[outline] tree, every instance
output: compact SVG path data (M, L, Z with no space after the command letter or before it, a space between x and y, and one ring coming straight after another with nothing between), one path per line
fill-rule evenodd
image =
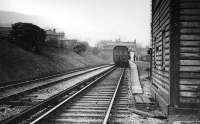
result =
M18 22L20 23L16 23L12 25L12 29L10 33L11 34L12 42L17 45L24 49L25 50L26 50L34 52L39 52L39 46L45 43L46 33L43 29L38 26L35 25L30 23L24 23Z
M82 53L80 52L85 52L87 49L87 45L84 43L79 42L73 47L73 51L77 53L78 54Z

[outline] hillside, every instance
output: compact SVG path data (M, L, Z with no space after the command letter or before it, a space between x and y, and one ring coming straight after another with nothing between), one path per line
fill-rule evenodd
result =
M40 55L37 55L30 52L25 51L22 49L12 44L5 41L0 41L0 81L1 83L6 82L8 82L18 80L24 80L49 74L62 72L73 69L83 67L105 63L110 63L110 61L104 59L96 56L91 53L86 53L79 55L69 50L65 49L53 48L47 47L43 47Z
M13 12L4 11L0 11L0 28L1 26L5 27L10 26L10 25L15 23L18 22L23 22L32 23L38 25L42 27L51 27L52 23L51 25L50 22L41 17L37 16L30 15L24 14Z

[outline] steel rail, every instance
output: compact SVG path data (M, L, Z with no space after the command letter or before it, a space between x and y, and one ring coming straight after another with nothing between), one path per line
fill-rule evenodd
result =
M66 96L69 92L74 90L76 89L80 89L80 86L85 85L87 85L87 82L93 79L94 79L96 80L95 81L96 83L96 81L101 79L104 77L98 78L97 79L94 78L98 77L98 76L103 74L104 75L104 76L114 70L115 67L113 65L113 67L107 70L106 70L99 74L94 77L92 77L83 81L82 81L75 85L53 96L46 100L45 100L42 102L30 108L15 116L7 119L0 122L2 124L9 124L18 123L22 121L27 119L28 118L32 115L39 111L43 110L43 109L48 107L49 106L56 106L54 105L61 102L59 101L62 97ZM94 82L94 80L91 85L91 82L89 86L91 86ZM102 73L106 73L104 74Z
M51 109L36 119L29 124L35 124L42 120L43 118L47 116L54 111L60 107L65 103L69 101L73 98L79 94L83 91L85 90L100 80L104 78L114 70L116 68L112 68L112 69L108 71L101 76L96 79L90 83L86 86L84 87L74 94L61 102Z
M123 79L125 73L125 69L123 69L123 71L121 75L119 81L118 79L118 83L112 98L109 105L108 109L106 113L106 115L103 121L103 124L107 124L109 117L113 104L116 97L116 95L118 91L120 85Z

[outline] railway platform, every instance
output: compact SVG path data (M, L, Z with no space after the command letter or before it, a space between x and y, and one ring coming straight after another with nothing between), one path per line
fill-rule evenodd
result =
M143 90L141 86L141 84L139 78L137 66L134 62L130 61L129 60L130 70L130 74L131 88L133 94L143 94Z
M154 100L152 96L150 93L149 88L150 82L147 80L141 79L141 75L139 75L137 65L133 61L129 61L130 69L130 82L129 84L131 89L133 101L133 106L129 108L131 112L134 113L138 114L144 117L160 118L165 119L166 119L166 117L164 113L160 110L160 107L158 103L155 99ZM145 80L145 85L144 83Z

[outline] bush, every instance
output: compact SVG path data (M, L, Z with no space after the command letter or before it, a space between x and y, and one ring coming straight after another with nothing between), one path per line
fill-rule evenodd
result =
M100 51L97 47L93 47L95 48L92 48L92 52L94 55L98 55L100 52Z
M82 53L80 52L85 52L87 49L87 45L84 43L82 43L78 42L77 44L73 46L73 51L77 53L78 54Z
M36 52L39 52L39 46L45 43L46 33L43 29L37 26L30 23L24 23L18 22L20 23L16 23L12 25L12 29L10 33L11 34L12 42L13 43L19 46L25 50Z

